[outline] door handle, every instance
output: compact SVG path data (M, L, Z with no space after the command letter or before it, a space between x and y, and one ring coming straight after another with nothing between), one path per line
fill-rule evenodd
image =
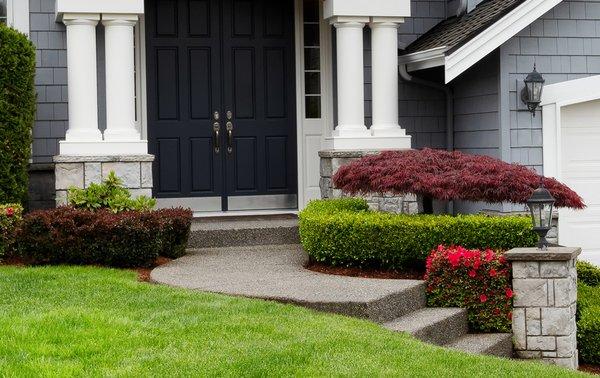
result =
M232 153L233 149L233 123L230 121L229 120L226 124L227 136L227 151L230 155Z
M218 154L220 153L220 123L218 122L214 122L213 125L213 148L215 153Z

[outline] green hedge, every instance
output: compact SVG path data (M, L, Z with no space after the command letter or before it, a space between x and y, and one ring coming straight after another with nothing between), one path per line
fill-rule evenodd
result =
M28 174L27 170L31 153L31 132L35 116L36 100L34 83L35 69L35 48L25 35L0 23L0 168L0 203L25 202L27 198Z
M585 261L577 261L577 272L579 281L589 286L600 286L600 267L595 266L595 265Z
M299 214L301 243L311 258L316 261L338 266L346 266L392 268L422 267L428 254L439 245L458 245L471 249L486 249L507 250L515 247L534 246L538 238L531 230L531 220L526 217L492 217L481 215L448 216L444 215L400 215L370 211L365 200L354 198L341 198L343 199L313 201Z
M592 287L580 282L578 286L578 308L577 331L577 337L580 360L581 363L596 364L600 364L600 286Z

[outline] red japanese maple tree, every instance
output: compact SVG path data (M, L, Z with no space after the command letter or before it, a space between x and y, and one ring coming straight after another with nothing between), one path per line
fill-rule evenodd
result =
M580 209L585 207L582 198L570 188L554 179L540 176L531 169L522 165L507 163L491 157L429 149L403 151L390 151L375 155L369 155L340 168L333 178L334 186L349 194L386 193L405 194L412 193L439 200L456 200L479 201L491 203L507 202L524 204L542 180L545 187L549 190L556 200L555 206Z

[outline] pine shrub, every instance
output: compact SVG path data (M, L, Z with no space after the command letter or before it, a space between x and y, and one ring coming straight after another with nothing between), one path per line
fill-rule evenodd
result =
M31 154L32 128L35 117L36 97L34 84L35 68L35 47L25 35L0 23L0 187L0 203L26 203L28 188L28 166Z

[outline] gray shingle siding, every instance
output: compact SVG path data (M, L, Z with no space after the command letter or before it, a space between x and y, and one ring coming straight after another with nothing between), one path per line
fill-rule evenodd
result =
M64 24L55 23L54 6L54 0L30 0L30 37L37 49L36 60L36 76L35 81L38 100L36 119L33 131L33 163L51 162L52 158L58 151L58 140L63 139L67 126L67 72L66 35Z
M538 70L546 80L546 84L550 84L600 74L600 2L564 1L505 43L501 48L504 74L503 80L508 80L509 93L506 126L510 131L510 144L506 153L510 160L532 167L541 172L543 163L542 154L542 120L540 111L533 118L526 110L520 99L520 92L524 78L531 71L535 61Z

